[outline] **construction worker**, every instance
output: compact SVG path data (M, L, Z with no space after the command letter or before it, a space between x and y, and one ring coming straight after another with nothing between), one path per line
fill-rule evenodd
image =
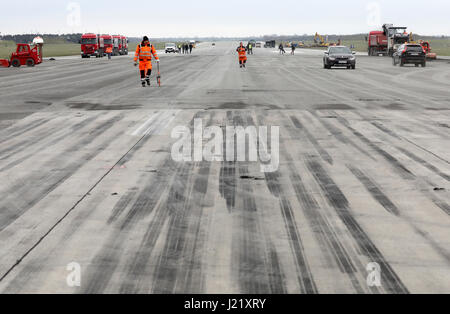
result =
M240 68L246 67L247 58L246 53L247 53L247 49L243 44L242 42L241 42L239 47L235 50L237 51L239 56L239 60Z
M144 36L143 40L141 44L137 46L134 60L134 64L136 67L139 59L139 67L141 78L141 82L143 87L147 85L150 86L150 77L152 69L152 55L155 59L157 63L160 61L155 49L153 45L151 45L147 36Z
M108 46L106 49L106 53L108 56L109 61L111 58L112 52L113 50L111 46Z
M248 43L248 48L247 46L248 52L248 54L251 55L253 54L253 45L250 43Z

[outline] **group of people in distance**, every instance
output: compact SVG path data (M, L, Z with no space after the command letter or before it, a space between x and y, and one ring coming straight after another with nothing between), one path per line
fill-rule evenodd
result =
M186 54L192 54L192 49L193 51L194 45L191 43L186 43L182 44L178 44L178 49L179 53Z

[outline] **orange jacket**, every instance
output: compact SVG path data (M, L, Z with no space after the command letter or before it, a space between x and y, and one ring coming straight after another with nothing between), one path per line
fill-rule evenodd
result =
M113 51L112 47L107 47L106 49L106 53L112 53L112 49Z
M139 58L139 61L147 62L152 60L152 56L154 56L156 60L159 60L159 57L157 55L156 50L153 45L149 44L145 44L147 45L139 45L137 46L134 60L136 63Z
M237 52L238 52L240 58L242 58L246 56L246 51L248 50L244 47L241 47L241 46L237 48Z

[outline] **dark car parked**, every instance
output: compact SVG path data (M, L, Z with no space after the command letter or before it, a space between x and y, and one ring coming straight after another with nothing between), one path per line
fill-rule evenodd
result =
M339 67L347 67L347 69L356 69L356 60L355 53L351 51L348 47L342 46L333 46L329 47L327 52L325 52L323 60L325 69L331 69L332 66Z
M426 53L421 45L417 44L405 44L400 46L397 51L393 55L393 65L395 66L400 63L400 66L404 66L406 64L415 64L416 68L420 66L418 65L422 65L422 67L426 67Z

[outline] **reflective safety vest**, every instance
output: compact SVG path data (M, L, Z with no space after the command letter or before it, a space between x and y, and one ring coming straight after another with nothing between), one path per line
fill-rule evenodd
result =
M241 47L237 48L237 51L240 57L245 57L246 55L246 48L244 47Z
M155 55L155 59L158 59L157 55L156 57L156 52L153 45L145 46L138 45L136 52L135 60L136 62L138 57L140 61L144 61L144 62L153 60L152 59L152 55Z

